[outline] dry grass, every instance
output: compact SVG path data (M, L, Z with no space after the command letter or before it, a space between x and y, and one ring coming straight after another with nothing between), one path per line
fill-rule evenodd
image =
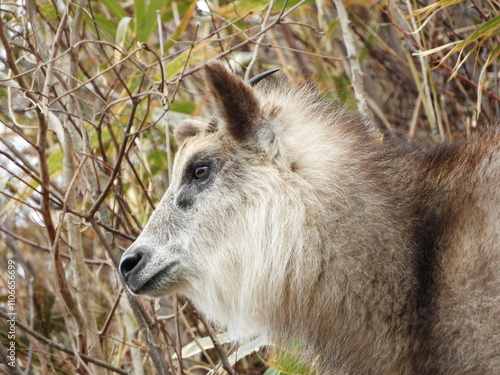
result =
M14 340L16 367L0 364L0 372L18 374L80 373L195 374L232 372L235 355L239 361L234 368L241 374L255 374L288 370L275 354L269 362L262 353L243 356L260 346L259 341L238 349L226 344L224 334L217 340L205 322L184 301L171 297L152 302L132 297L124 292L115 269L120 256L141 230L166 188L175 147L168 131L186 116L210 116L198 70L209 59L222 59L236 72L247 77L278 66L282 76L291 81L311 80L341 104L362 110L387 135L433 142L469 136L474 130L494 124L500 116L499 65L500 6L497 0L440 1L426 7L410 1L334 1L297 1L250 1L210 3L210 11L201 12L194 1L151 0L146 7L141 1L55 2L41 0L24 7L15 2L1 2L0 11L2 19L0 61L0 299L0 363L7 363L11 341L7 313L17 313ZM338 22L343 9L351 22ZM8 282L15 277L15 290ZM8 273L14 261L16 272Z

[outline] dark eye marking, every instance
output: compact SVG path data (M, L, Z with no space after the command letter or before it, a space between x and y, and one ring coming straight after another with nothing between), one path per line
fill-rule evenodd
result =
M208 176L210 169L211 168L207 165L202 165L195 167L195 168L193 172L193 178L197 180L203 179L204 178Z

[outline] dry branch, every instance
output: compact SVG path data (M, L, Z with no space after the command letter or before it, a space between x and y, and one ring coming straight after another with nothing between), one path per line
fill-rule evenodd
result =
M129 373L119 368L113 366L106 362L82 353L75 353L72 349L60 344L53 341L45 337L39 333L33 330L29 327L25 325L21 322L17 321L15 324L25 332L35 338L42 343L56 349L66 353L74 356L77 355L88 362L93 363L101 367L112 371L116 373L124 375L128 375ZM9 316L4 311L0 310L0 316L5 319L9 319Z
M370 118L370 113L366 98L366 94L363 81L363 73L359 61L359 54L349 25L350 23L348 15L342 0L332 0L337 10L345 45L347 53L347 59L349 64L351 81L358 106L359 112L366 118Z

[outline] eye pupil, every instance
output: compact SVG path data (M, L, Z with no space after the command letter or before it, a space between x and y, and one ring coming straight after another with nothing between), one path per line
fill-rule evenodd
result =
M199 166L201 167L197 167L194 172L194 178L197 179L201 179L207 176L209 171L209 167L207 166Z

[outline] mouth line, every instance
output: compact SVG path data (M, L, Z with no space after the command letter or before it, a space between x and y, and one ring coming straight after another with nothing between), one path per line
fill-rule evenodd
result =
M136 294L145 294L151 291L156 292L158 286L162 287L166 284L168 285L172 281L173 281L171 276L173 276L172 269L175 273L175 271L178 266L180 262L178 261L173 261L167 265L155 274L150 278L135 291L133 292ZM162 278L163 275L166 275L166 277Z

